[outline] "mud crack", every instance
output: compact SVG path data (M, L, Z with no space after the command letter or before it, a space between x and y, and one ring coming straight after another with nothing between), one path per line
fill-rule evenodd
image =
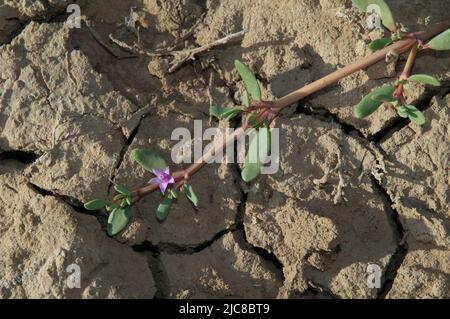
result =
M343 121L335 114L324 108L310 105L309 103L299 103L296 109L295 114L303 114L315 117L321 120L326 121L330 121L335 123L339 125L340 127L346 134L351 135L352 132L355 132L357 135L365 140L369 140L362 134L363 133L354 126Z
M96 217L101 226L102 230L106 232L108 215L104 212L100 210L92 211L85 209L83 203L79 200L73 197L59 194L54 192L40 187L30 182L28 184L32 189L38 193L43 196L50 196L55 198L63 202L71 207L75 212Z
M264 248L255 246L250 243L247 238L244 224L244 220L246 205L248 199L248 195L240 185L241 199L238 207L238 211L235 222L236 229L241 231L242 239L246 249L253 252L263 259L271 264L278 273L278 274L284 283L285 279L283 269L283 265L281 261L277 257L274 253L270 252ZM233 166L239 175L240 177L241 171L238 164L234 164Z
M391 124L386 127L370 137L368 140L376 143L380 143L384 139L389 136L402 129L410 123L410 120L397 117ZM430 107L433 97L443 94L446 94L441 90L442 93L436 92L437 91L428 92L415 103L414 103L416 107L420 110L425 111Z
M155 296L154 294L154 299L169 299L169 294L168 290L170 285L169 280L160 259L156 256L152 255L147 257L147 262L150 270L153 276L154 281L154 285L156 289Z
M14 150L10 150L8 151L4 151L0 153L0 161L11 160L12 160L28 165L33 163L41 156L36 153L30 151Z
M237 229L236 225L233 225L228 228L218 232L212 238L205 241L197 245L187 245L185 246L172 243L160 243L155 245L148 241L145 241L141 244L133 246L131 247L137 252L149 252L157 256L162 253L173 254L191 255L200 252L209 247L215 242L221 238L226 234L233 232Z
M124 141L124 145L121 150L119 154L119 158L115 167L114 168L112 173L109 179L110 181L109 186L108 184L107 192L109 193L114 183L117 173L118 170L122 164L125 156L130 146L134 140L139 130L142 121L142 117L139 121L138 125L134 128L128 138L127 138L122 134Z
M390 136L396 132L401 130L410 123L410 119L404 119L399 117L389 125L369 138L369 140L375 143L380 143L386 136ZM429 107L434 96L436 96L436 93L429 93L424 96L416 103L416 107L420 110L425 111Z
M183 246L170 243L162 243L155 245L148 241L146 241L139 245L131 246L134 252L146 255L149 268L153 276L155 282L155 286L157 290L154 297L156 299L164 299L168 298L168 294L167 290L169 286L169 282L164 268L159 257L161 253L173 254L190 255L201 252L211 246L215 242L227 234L236 231L236 225L232 225L232 226L215 234L212 238L198 245L192 245Z
M307 283L308 287L301 295L302 298L311 299L311 298L320 299L341 299L323 287L313 282L310 281Z
M39 16L26 19L21 21L21 17L12 17L7 20L18 20L19 24L16 29L11 32L6 38L3 42L0 42L0 46L7 45L11 44L14 39L19 36L28 25L33 22L40 23L59 23L64 21L68 18L70 14L66 12L66 8L55 11L55 13L47 17ZM44 5L46 9L42 11L46 12L51 11L51 4L46 0L45 1ZM79 1L73 0L72 3L76 4Z
M442 98L445 98L450 92L450 88L448 88L448 89L442 96Z
M407 234L400 220L399 214L397 210L393 207L394 204L386 190L382 186L378 180L372 175L372 181L374 186L385 199L389 205L391 213L389 215L392 225L394 231L398 240L398 245L387 266L384 276L384 281L377 295L377 299L385 299L387 295L391 289L399 269L403 262L408 252L408 247L406 239Z
M3 42L0 42L0 46L7 45L11 44L14 39L22 33L29 23L30 22L22 23L18 22L20 23L18 27L13 31L9 34ZM17 18L15 18L15 19L21 21Z

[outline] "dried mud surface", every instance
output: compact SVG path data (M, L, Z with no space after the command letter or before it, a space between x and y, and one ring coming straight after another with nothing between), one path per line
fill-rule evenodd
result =
M114 239L105 236L106 213L88 213L81 204L90 198L111 196L112 181L135 187L151 177L131 161L134 148L155 148L168 159L174 142L169 139L174 128L185 127L192 131L194 118L202 120L205 127L224 125L210 120L208 113L210 102L227 106L236 104L243 88L232 62L239 57L258 73L265 99L279 97L370 53L366 44L381 33L364 29L365 17L344 0L287 0L281 5L275 1L207 0L21 1L0 0L0 278L0 298L407 298L450 298L450 178L449 173L450 55L446 52L421 54L415 65L414 72L436 74L444 85L437 89L416 85L407 98L426 112L427 124L421 128L397 118L389 106L383 106L368 120L356 120L352 110L364 94L384 82L393 81L405 62L403 57L396 66L380 62L285 110L275 125L280 128L280 172L260 178L248 186L239 179L239 165L209 165L191 180L200 197L200 208L195 209L184 199L179 200L166 223L158 223L153 214L160 195L150 195L136 206L129 228ZM182 49L206 44L244 28L248 30L242 39L204 53L169 75L170 57L137 57L111 43L109 35L131 44L139 42L149 52L170 47ZM450 18L447 1L388 1L394 12L402 12L399 22L413 30ZM78 2L84 15L93 28L70 29L65 26L67 4ZM366 287L367 264L377 264L383 272L381 289ZM81 267L81 288L69 289L66 283L68 266L75 263Z

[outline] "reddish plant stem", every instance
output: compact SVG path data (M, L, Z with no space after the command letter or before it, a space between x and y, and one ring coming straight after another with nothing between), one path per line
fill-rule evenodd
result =
M412 68L414 64L417 54L418 49L417 44L418 43L416 40L416 45L414 45L411 49L406 63L402 72L399 79L403 81L408 79L411 73ZM399 83L396 88L395 92L394 93L394 97L398 99L403 105L406 104L406 100L403 93L404 93L404 85L403 83Z
M273 110L278 112L282 109L289 106L298 101L337 82L347 76L374 64L383 59L389 51L394 51L399 54L403 53L412 47L417 47L417 40L425 42L436 35L450 28L450 21L446 21L429 27L426 31L414 33L416 37L403 39L371 55L353 63L299 89L273 102ZM176 172L173 175L176 180L176 187L180 187L206 164L208 160L215 156L216 152L223 149L241 137L245 135L246 130L251 126L245 124L228 136L225 137L223 141L216 141L213 147L196 162L184 170ZM135 203L145 196L159 189L158 185L147 185L132 191L132 202ZM409 64L411 69L417 50L415 50L414 56Z
M175 187L179 189L183 186L185 182L189 179L204 166L207 164L208 160L214 157L217 152L234 143L236 140L245 135L246 131L250 126L245 124L233 132L232 134L225 136L223 140L215 140L213 145L208 152L204 154L201 158L184 170L176 172L172 174L176 182ZM143 197L159 189L159 185L147 185L132 191L132 201L133 203L140 200Z
M386 54L392 51L394 51L399 54L403 53L413 46L419 40L424 42L444 31L450 27L450 21L446 21L430 27L425 31L414 33L415 37L401 40L381 50L376 52L369 56L353 63L328 75L297 90L275 101L275 108L282 109L304 98L337 82L343 78L362 69L364 69L372 65L385 58Z

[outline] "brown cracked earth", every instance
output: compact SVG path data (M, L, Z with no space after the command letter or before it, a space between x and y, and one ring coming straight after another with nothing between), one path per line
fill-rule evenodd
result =
M142 200L134 211L131 226L114 239L105 235L106 213L91 214L83 209L82 203L92 198L111 196L112 181L134 188L150 177L132 161L131 154L136 147L154 148L169 159L172 129L182 127L192 128L194 119L202 119L205 126L227 125L209 121L210 97L217 104L228 106L237 104L243 86L233 66L234 59L244 60L258 74L266 100L279 97L370 53L366 45L382 33L365 29L365 17L346 0L287 0L282 2L229 0L112 0L80 1L49 0L0 0L0 298L450 298L450 199L449 182L450 53L421 53L413 72L435 74L444 84L438 89L415 85L407 98L425 112L427 123L422 128L398 118L390 107L384 106L369 119L357 120L352 111L362 96L381 83L392 82L405 63L404 56L395 66L381 62L291 107L279 117L281 159L279 172L246 185L239 179L239 165L209 165L191 180L201 200L197 211L182 197L165 223L157 223L153 212L161 197L156 193ZM112 43L108 35L150 51L191 48L206 44L246 27L245 37L204 53L172 73L167 73L171 57L138 57ZM410 1L387 1L400 22L414 31L450 18L449 1L414 0ZM76 1L92 28L70 29L63 23L67 20L66 6ZM367 265L376 263L382 270L381 289L367 287ZM75 262L81 269L81 289L69 289L66 268Z

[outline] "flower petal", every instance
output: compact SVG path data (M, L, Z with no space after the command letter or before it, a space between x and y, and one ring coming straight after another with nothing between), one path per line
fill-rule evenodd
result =
M163 194L164 194L168 186L168 183L164 182L162 182L158 185L160 186L160 190L162 193Z
M163 170L159 169L160 168L156 168L152 170L153 174L159 178L162 179L163 177Z
M148 183L149 184L160 184L161 180L157 177L150 179Z
M167 182L170 184L176 183L175 182L175 181L173 177L171 175L169 179Z

